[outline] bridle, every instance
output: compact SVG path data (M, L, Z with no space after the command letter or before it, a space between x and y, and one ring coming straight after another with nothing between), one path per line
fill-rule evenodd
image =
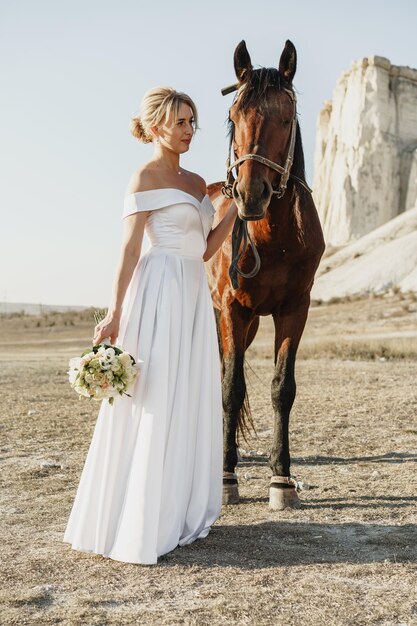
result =
M254 153L245 154L231 162L231 154L233 150L234 133L230 132L230 141L226 166L227 170L226 179L222 184L221 190L226 197L233 198L233 192L238 180L233 176L233 168L238 173L238 165L248 160L255 160L281 174L278 190L273 189L271 194L276 195L278 199L284 197L289 177L293 178L311 193L312 191L302 179L291 173L294 156L297 124L296 96L292 89L283 88L289 96L294 106L294 112L291 124L291 131L288 151L284 166L278 164L261 155ZM243 220L237 215L232 232L232 256L229 273L233 288L239 289L238 274L245 278L251 278L258 273L261 265L259 255L247 229L247 220ZM238 263L246 248L249 240L255 259L255 266L250 272L244 273L238 267ZM245 85L234 84L221 90L223 96L237 90L234 102ZM244 244L241 249L242 239Z

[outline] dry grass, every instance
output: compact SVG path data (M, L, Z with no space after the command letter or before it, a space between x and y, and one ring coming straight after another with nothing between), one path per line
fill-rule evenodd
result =
M313 487L301 493L302 509L278 513L268 511L268 457L273 427L269 384L273 373L271 320L263 319L258 336L248 352L248 389L259 435L244 446L238 470L242 500L238 506L225 506L207 539L177 549L161 558L158 566L137 566L75 551L61 540L93 429L99 405L77 400L66 379L67 359L89 344L93 326L92 311L35 318L24 316L1 318L1 380L2 540L0 549L3 579L0 596L0 623L5 625L180 624L215 626L225 624L320 626L337 625L409 625L417 623L416 570L416 528L417 394L415 390L416 344L412 333L417 328L413 301L393 297L312 307L297 365L297 397L291 420L292 473Z
M372 360L417 360L417 337L401 337L397 338L389 337L376 339L370 338L357 338L350 340L342 338L337 338L307 343L301 345L298 356L300 359L323 358L335 359Z

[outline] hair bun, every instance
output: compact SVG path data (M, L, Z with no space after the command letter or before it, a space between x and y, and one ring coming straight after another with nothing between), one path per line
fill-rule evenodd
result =
M137 116L132 118L131 123L131 134L140 141L144 143L148 143L152 142L152 138L146 132L142 124L140 117Z

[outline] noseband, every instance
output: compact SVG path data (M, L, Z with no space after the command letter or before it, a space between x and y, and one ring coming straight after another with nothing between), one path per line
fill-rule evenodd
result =
M295 146L297 122L296 95L291 89L283 88L289 96L294 106L289 147L284 167L256 153L248 153L231 162L231 155L233 147L234 133L230 132L230 141L226 165L227 169L226 180L222 184L222 193L229 198L233 198L233 192L238 180L233 176L233 168L238 173L237 166L246 160L254 160L282 174L278 188L271 193L281 199L285 193L289 177L293 178L299 182L310 194L312 191L303 180L290 172L293 163ZM232 257L229 269L229 275L234 289L239 289L238 274L245 278L250 278L256 275L259 271L261 264L259 255L247 229L247 220L243 220L237 215L232 232ZM249 240L255 259L254 268L248 273L242 272L238 267L238 263L246 248ZM222 89L222 96L237 90L236 99L244 85L239 88L238 83Z

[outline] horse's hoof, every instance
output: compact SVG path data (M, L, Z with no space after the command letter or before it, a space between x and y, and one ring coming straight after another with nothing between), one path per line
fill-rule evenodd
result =
M274 476L271 479L269 493L269 508L272 510L279 511L288 508L300 508L301 504L296 488L296 483L293 478Z
M237 477L236 473L228 472L223 473L223 483L222 500L222 504L239 504L239 495Z

